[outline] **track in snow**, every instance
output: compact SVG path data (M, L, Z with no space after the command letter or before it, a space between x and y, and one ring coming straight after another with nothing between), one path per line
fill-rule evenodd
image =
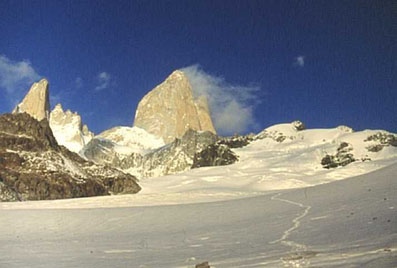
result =
M283 202L297 206L305 210L292 220L293 226L283 232L283 235L278 239L269 243L272 244L280 243L286 246L291 248L290 253L286 256L282 257L281 260L285 267L308 267L311 261L307 259L309 258L315 256L315 252L308 251L308 247L304 244L300 244L294 241L288 240L290 234L299 228L301 223L301 219L307 216L312 206L307 206L301 203L295 202L287 199L279 198L282 193L278 193L270 198L272 199L270 200Z

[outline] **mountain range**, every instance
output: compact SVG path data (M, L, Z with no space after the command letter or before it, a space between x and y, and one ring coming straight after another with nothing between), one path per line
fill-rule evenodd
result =
M250 173L260 166L267 166L266 175L253 174L246 180L257 186L264 180L282 175L288 178L305 175L305 179L296 179L296 188L309 185L319 176L331 176L335 169L342 170L351 164L358 168L348 176L363 174L397 160L397 135L383 130L368 130L356 132L346 126L341 126L331 129L306 129L305 124L299 121L271 126L256 134L228 137L218 136L211 119L211 113L205 96L195 96L187 76L182 71L176 70L165 81L146 94L139 103L136 113L133 126L118 126L95 135L83 123L79 113L64 109L59 103L50 111L49 94L49 82L45 79L34 83L21 103L17 105L12 114L1 115L1 162L3 169L1 173L0 190L1 200L52 199L123 193L137 193L140 189L137 183L142 182L150 178L182 173L192 169L214 166L232 165L227 169L237 173ZM243 159L239 148L246 148L249 144L259 154L250 160L249 169L242 165ZM281 179L270 188L283 188ZM43 133L35 133L34 128L43 128Z
M117 126L96 135L83 123L79 113L64 109L59 103L50 112L49 83L44 79L32 85L26 96L11 114L0 115L0 202L0 267L11 267L191 267L396 267L396 207L397 135L383 130L369 130L357 131L343 125L328 129L307 129L304 123L298 120L271 126L255 134L224 137L218 135L213 125L205 96L195 96L187 78L181 71L175 71L162 83L144 97L138 106L133 126Z

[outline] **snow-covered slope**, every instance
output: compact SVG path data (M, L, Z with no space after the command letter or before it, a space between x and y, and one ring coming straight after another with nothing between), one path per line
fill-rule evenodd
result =
M311 129L298 131L294 124L281 124L268 128L258 135L248 146L232 150L239 156L239 161L232 165L217 167L206 167L189 170L179 174L141 179L142 192L135 196L122 196L112 197L116 206L177 204L218 201L260 195L269 191L275 191L283 189L302 188L344 179L373 171L397 162L397 147L393 146L392 137L396 136L384 131L370 130L355 132L345 126L329 129ZM324 156L336 154L342 143L349 144L348 148L356 161L344 166L326 169L321 163ZM102 198L73 201L67 201L70 206L84 206L91 207L106 203L107 206L113 206Z
M331 129L317 129L297 131L291 124L281 124L267 129L259 135L255 141L245 147L233 150L240 158L237 163L228 166L216 167L208 167L190 170L184 173L154 178L148 178L141 181L143 188L142 194L154 194L158 193L162 194L161 202L169 203L188 202L197 202L224 199L237 198L270 191L311 186L343 179L370 172L397 162L397 148L384 140L375 138L379 136L388 137L387 135L396 136L384 131L370 130L355 132L345 126ZM344 149L356 160L349 165L326 169L322 164L322 160L325 156L337 154L341 144L349 144Z
M112 196L63 200L11 203L0 203L0 267L124 267L180 267L193 268L196 264L206 261L214 268L247 267L364 267L388 268L397 266L397 180L397 153L395 135L382 131L369 130L355 133L345 126L332 129L298 130L292 124L282 124L267 129L258 135L248 146L233 150L240 156L240 161L229 166L197 168L181 174L145 179L140 182L143 191L135 195ZM321 163L325 156L341 154L342 150L356 160L346 165L328 169Z
M302 189L269 192L260 196L229 201L183 205L119 208L77 209L46 209L56 204L59 208L70 208L71 200L33 203L38 210L27 210L32 203L0 203L0 267L29 267L33 268L68 267L158 267L194 268L196 264L206 261L214 268L247 267L368 267L385 268L396 267L397 253L397 183L396 179L397 165L392 166L358 177ZM121 206L116 196L102 198L98 206ZM79 199L76 204L83 206L86 199ZM133 207L135 201L121 205ZM149 197L144 195L140 199Z
M105 139L110 141L116 145L114 149L121 154L126 154L137 153L144 154L149 151L160 147L164 145L164 141L149 133L143 129L138 127L132 127L118 126L105 131L96 136L95 138Z

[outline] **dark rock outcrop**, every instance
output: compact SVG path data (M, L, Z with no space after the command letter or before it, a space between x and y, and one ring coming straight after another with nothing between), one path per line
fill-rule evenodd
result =
M375 134L370 136L366 139L365 138L364 142L371 142L375 143L366 147L368 151L373 152L377 152L381 151L384 147L393 146L393 147L397 147L397 136L389 133L381 132L379 132Z
M331 168L335 168L339 166L345 166L355 161L357 161L356 160L351 152L352 148L351 144L344 142L342 142L339 147L338 146L337 152L335 155L331 155L327 154L321 161L322 166L327 169Z
M0 132L1 136L0 143L0 148L5 148L11 150L25 150L29 151L58 150L59 147L55 139L49 126L48 122L45 118L40 122L34 119L28 113L19 113L15 114L6 114L0 116Z
M70 152L64 147L58 145L46 119L39 121L24 113L6 114L0 116L0 201L31 200L56 199L93 196L123 193L137 193L140 189L135 177L112 168L95 164L85 160L75 153Z
M242 136L238 135L231 137L222 138L216 143L226 145L230 148L241 148L246 146L251 143L254 139L254 135L252 134L250 135L244 135Z
M196 153L194 159L193 163L192 168L195 168L209 166L217 166L228 165L234 163L238 160L238 156L233 152L230 149L227 145L223 144L211 144L206 148L198 153Z

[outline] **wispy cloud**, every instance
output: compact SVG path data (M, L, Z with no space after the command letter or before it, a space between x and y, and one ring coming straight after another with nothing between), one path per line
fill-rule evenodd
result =
M304 67L305 63L305 56L301 55L296 57L295 56L294 62L294 66L303 67Z
M74 82L74 87L77 89L81 89L83 86L83 79L81 77L77 77Z
M215 127L220 134L224 135L228 135L247 132L251 128L257 127L257 122L253 115L253 112L256 105L260 103L258 96L260 88L256 86L233 85L226 82L223 78L211 75L202 70L199 65L193 65L188 67L181 69L188 77L194 91L195 97L206 96L211 110L211 114Z
M5 90L9 94L17 93L22 90L26 90L32 83L40 79L40 75L37 73L28 60L18 61L20 62L11 60L4 55L0 55L0 87Z
M100 91L108 88L111 86L112 78L110 74L106 72L102 72L98 74L96 78L97 82L97 86L95 88L96 91Z

